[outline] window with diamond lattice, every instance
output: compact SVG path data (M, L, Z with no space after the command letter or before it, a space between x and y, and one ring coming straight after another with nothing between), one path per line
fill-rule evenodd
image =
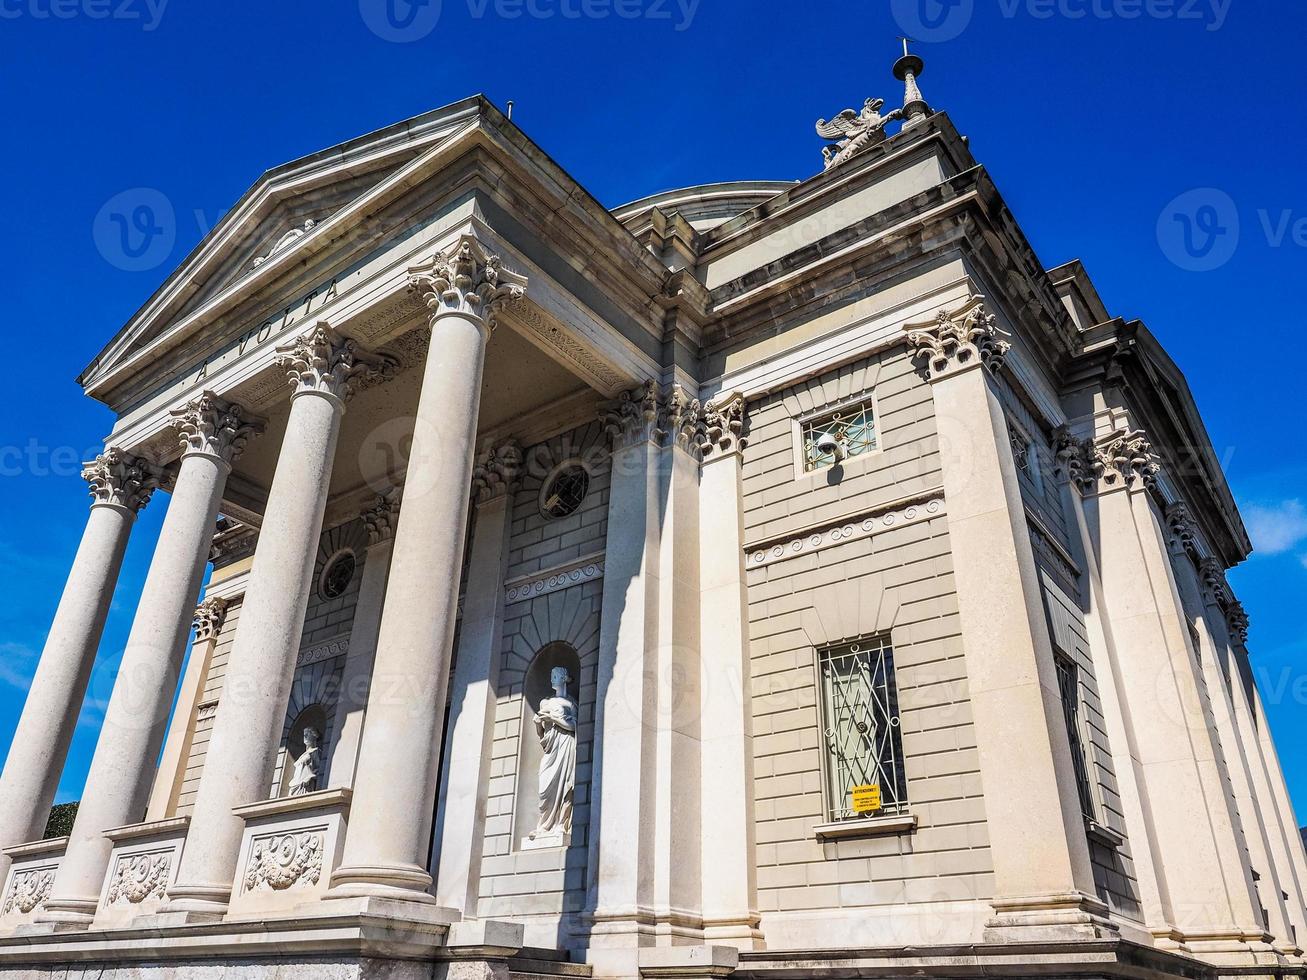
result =
M1055 654L1055 661L1059 688L1080 801L1084 816L1094 820L1095 814L1093 799L1080 723L1080 687L1077 667L1063 655Z
M870 403L863 403L804 423L802 433L804 452L804 471L809 472L832 466L836 463L835 453L818 448L818 443L824 435L831 435L844 446L844 459L854 458L876 448L876 437L872 410Z
M822 737L825 752L828 807L831 821L903 813L907 811L907 793L893 655L888 637L878 637L820 651L818 657L821 709ZM879 796L879 808L869 809L864 803L868 795ZM859 805L855 805L854 790L859 790ZM875 794L866 794L868 787L876 788Z

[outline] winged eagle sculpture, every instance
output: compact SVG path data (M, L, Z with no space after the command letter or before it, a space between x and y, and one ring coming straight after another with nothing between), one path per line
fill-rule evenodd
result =
M827 170L843 162L862 150L885 139L884 127L892 121L904 118L903 109L896 109L885 115L879 113L885 104L883 99L867 98L860 113L850 109L844 110L828 122L821 118L815 125L819 137L836 142L823 148L823 156Z

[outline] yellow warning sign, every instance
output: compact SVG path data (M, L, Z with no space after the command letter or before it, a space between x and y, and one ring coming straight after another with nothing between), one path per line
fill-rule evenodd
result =
M882 808L881 789L879 784L854 786L851 790L851 796L852 808L855 813L873 813Z

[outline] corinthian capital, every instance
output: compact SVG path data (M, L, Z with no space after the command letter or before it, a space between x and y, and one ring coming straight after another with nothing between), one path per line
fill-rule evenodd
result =
M714 399L705 408L700 447L705 459L720 458L742 451L747 445L747 439L742 435L746 412L746 404L742 393L736 391Z
M514 492L521 474L524 458L522 451L516 440L510 440L502 445L485 449L479 455L474 466L472 482L472 497L478 503L485 503Z
M672 384L662 398L660 419L658 427L661 432L672 436L675 445L691 453L698 454L702 440L703 420L703 407L698 399L691 398L680 384Z
M1187 506L1180 501L1168 506L1165 512L1170 548L1175 555L1182 555L1194 549L1198 532Z
M1227 622L1232 636L1242 645L1246 645L1248 640L1250 624L1248 615L1241 602L1233 599L1226 611Z
M224 623L228 606L228 600L220 597L212 597L201 602L194 612L193 627L195 631L195 639L197 643L216 638Z
M1212 556L1201 560L1199 570L1202 580L1205 600L1223 609L1229 607L1234 600L1226 579L1225 570L1220 561Z
M179 409L172 410L172 425L179 435L183 452L216 456L231 464L242 453L249 438L263 431L265 423L262 419L246 417L244 409L240 405L223 400L211 391L205 391L198 398Z
M361 514L368 533L369 545L375 545L392 538L396 528L400 505L401 495L398 489L392 489L386 493L378 494L373 505Z
M638 388L620 393L617 400L605 407L600 419L615 451L644 441L656 441L662 438L663 433L659 426L662 404L661 395L658 383L649 379Z
M1150 443L1141 430L1112 432L1096 438L1090 448L1090 462L1091 468L1102 489L1112 489L1120 487L1135 489L1153 486L1160 471L1160 465Z
M523 297L526 283L525 277L505 269L499 256L487 254L475 238L465 236L445 254L437 254L425 262L409 269L410 291L418 294L426 304L431 322L443 316L456 314L471 318L484 324L487 331L493 330L497 313L506 302Z
M113 505L125 507L136 513L146 505L162 481L162 474L148 463L116 447L110 447L93 461L84 465L82 476L88 483L93 505Z
M924 360L932 382L969 369L983 366L995 374L1000 370L1011 345L1005 338L1006 334L998 327L996 318L985 309L983 297L975 297L957 311L940 310L932 324L906 327L908 343L914 348L917 357Z
M293 394L315 392L330 394L344 401L349 399L360 384L394 375L397 365L393 358L371 352L354 340L339 333L325 321L319 321L311 330L277 349L276 364L286 371Z

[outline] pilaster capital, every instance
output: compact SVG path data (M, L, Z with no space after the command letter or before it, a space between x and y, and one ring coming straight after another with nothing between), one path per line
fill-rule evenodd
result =
M669 435L673 438L673 445L697 456L700 451L704 421L703 407L698 399L691 398L681 385L674 383L662 395L658 428L664 436Z
M1226 609L1235 601L1227 581L1224 567L1217 558L1209 557L1200 561L1199 572L1202 583L1205 601L1222 609Z
M395 533L401 502L401 492L393 487L390 491L377 495L372 505L360 514L366 528L370 546L392 539Z
M1241 645L1247 645L1250 625L1249 618L1243 605L1237 600L1232 600L1226 611L1227 624L1232 635Z
M229 603L227 599L219 597L211 597L201 602L196 608L193 621L196 643L216 638L224 623Z
M391 357L372 352L354 340L339 333L325 319L299 337L277 348L276 364L285 370L294 395L313 392L331 395L346 402L362 383L391 377L397 369L397 362Z
M617 399L606 406L600 418L614 451L636 445L645 441L659 441L664 433L659 427L661 412L661 394L658 383L648 379L640 387L621 393Z
M1077 439L1064 427L1055 435L1055 452L1058 468L1083 494L1102 493L1118 489L1138 490L1153 488L1161 468L1151 444L1141 430L1115 431L1090 439Z
M735 391L716 397L705 406L700 448L705 460L727 457L740 452L747 446L747 439L743 434L747 410L745 399L741 392Z
M472 498L477 504L486 503L513 493L517 488L522 472L524 457L521 447L516 440L510 440L501 445L486 448L478 456L474 465L472 480Z
M493 331L497 314L507 302L522 298L527 282L526 277L505 269L499 256L486 253L477 238L466 235L445 253L437 253L423 263L409 268L409 290L419 295L427 307L431 324L445 315L460 315L483 323L487 332Z
M248 439L262 432L266 426L264 420L246 416L244 409L238 404L225 401L210 391L203 391L199 397L180 408L171 410L171 424L178 434L184 454L200 454L218 457L230 465L243 452Z
M1168 535L1168 544L1172 553L1177 556L1182 556L1194 551L1198 530L1185 503L1177 502L1169 505L1165 511Z
M958 310L951 312L941 309L931 324L905 325L907 341L914 349L916 358L924 360L930 381L934 382L976 367L983 367L997 375L1012 345L1005 339L1008 335L998 327L996 317L986 310L984 297L974 297Z
M82 476L88 483L93 505L113 505L126 507L136 514L148 503L153 493L162 483L162 474L157 468L117 447L110 447L93 461L84 465Z

